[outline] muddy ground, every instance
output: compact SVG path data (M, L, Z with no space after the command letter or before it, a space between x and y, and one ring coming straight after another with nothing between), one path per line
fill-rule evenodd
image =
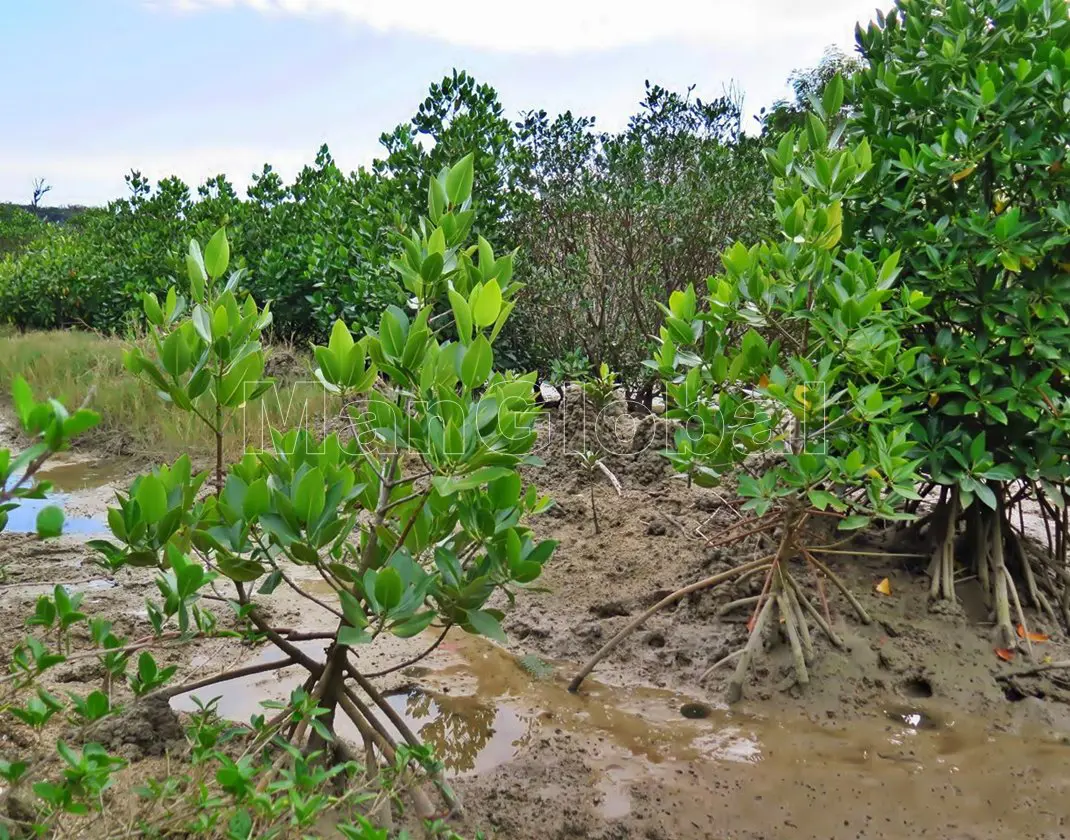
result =
M584 447L583 426L553 410L546 421L540 452L547 465L528 474L557 504L532 523L538 534L561 542L536 591L524 594L507 618L508 650L458 632L423 662L393 678L391 702L442 756L466 807L463 831L512 840L647 838L654 840L774 838L1070 838L1070 670L1013 680L999 679L1030 665L1023 650L1007 663L995 655L987 613L965 579L960 608L930 611L924 559L883 555L881 544L858 543L859 554L831 558L875 621L864 626L838 593L829 596L834 625L850 649L842 654L819 639L809 687L794 685L788 647L777 633L759 657L742 702L729 710L722 701L731 666L698 680L710 665L743 645L748 609L718 615L726 602L759 592L761 579L704 591L655 616L602 663L574 696L565 687L580 665L632 617L673 590L765 551L757 538L729 550L708 547L737 515L712 491L686 487L657 453L664 424L623 414L610 419L616 433L601 438L621 494L598 472L594 490L601 533L594 534L589 478L578 470L574 451ZM110 577L92 565L86 544L115 488L125 486L132 465L77 453L54 473L68 516L85 525L80 532L44 544L27 534L0 535L0 562L8 575L0 587L0 646L6 656L37 596L59 581L86 593L86 609L115 621L116 631L135 639L149 630L143 602L154 590L150 572L130 568ZM160 772L160 757L182 734L166 708L106 730L106 745L141 765L143 774ZM231 641L203 641L162 653L193 680L235 664L271 660L271 651L243 649ZM210 690L226 715L245 719L263 698L286 696L298 674L277 671ZM332 617L281 589L270 599L275 622L308 630L332 627ZM54 688L87 692L100 681L92 659L61 665ZM1036 646L1036 658L1070 659L1064 634L1030 613L1031 629L1052 636ZM416 638L364 656L367 670L404 659L425 642ZM193 707L188 696L171 703L180 713ZM891 595L874 589L886 577Z

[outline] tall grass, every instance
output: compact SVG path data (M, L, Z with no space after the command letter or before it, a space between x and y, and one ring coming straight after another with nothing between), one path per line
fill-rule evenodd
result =
M0 407L10 411L10 390L13 377L23 375L38 398L55 397L71 409L85 402L102 416L100 425L78 441L78 447L157 460L167 460L185 452L198 459L210 456L215 441L197 419L162 399L152 387L130 374L122 365L122 352L129 342L88 332L71 330L0 334ZM269 392L258 405L249 406L237 415L228 435L228 457L237 457L246 445L258 446L269 441L268 427L290 428L302 422L314 429L328 417L336 417L340 407L334 398L325 399L322 389L303 374L300 364L292 365L278 376L277 391ZM293 360L292 350L285 353Z

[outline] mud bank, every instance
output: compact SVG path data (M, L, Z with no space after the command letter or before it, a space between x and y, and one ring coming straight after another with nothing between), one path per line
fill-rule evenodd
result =
M862 626L839 597L829 597L833 621L850 649L845 654L819 644L809 686L803 691L790 678L790 652L780 643L761 653L743 703L728 710L721 701L727 669L698 680L711 664L740 647L746 635L747 609L723 612L729 602L756 593L761 581L701 592L653 618L598 667L576 695L565 689L579 665L632 617L678 587L746 559L707 545L733 514L713 492L687 487L670 475L655 446L633 444L646 422L623 417L615 452L606 461L622 483L620 495L605 482L594 487L602 533L594 534L588 481L575 468L576 440L554 428L541 452L548 465L530 475L558 504L532 523L538 534L561 542L539 585L551 591L524 593L507 619L508 649L455 632L430 656L386 682L392 704L441 757L466 806L464 830L501 838L901 838L1051 838L1070 836L1070 672L1012 678L1029 664L1023 651L1007 663L995 655L986 616L963 581L961 607L931 613L923 560L882 555L880 546L866 545L864 555L835 557L836 566L875 619ZM0 535L0 553L7 577L0 589L0 631L8 654L36 597L58 582L85 593L87 610L114 621L117 632L135 639L149 631L143 600L155 592L150 571L130 569L108 576L93 565L85 542L90 530L44 543L25 533ZM130 478L128 467L83 455L54 468L52 476L69 516L99 525L110 495ZM243 647L231 640L209 640L163 651L158 658L194 680L237 665L272 661L273 651ZM297 671L276 671L198 692L202 700L221 695L220 712L244 720L263 699L281 699L296 683ZM164 721L117 729L109 746L154 773L174 731ZM308 631L333 627L332 616L281 588L268 601L274 621ZM100 676L89 660L62 665L53 676L60 691L95 688ZM403 661L427 645L423 638L396 641L361 660L367 671ZM1033 618L1052 640L1037 646L1037 657L1069 658L1063 635ZM194 707L190 696L171 701L179 713ZM874 589L886 577L891 596Z

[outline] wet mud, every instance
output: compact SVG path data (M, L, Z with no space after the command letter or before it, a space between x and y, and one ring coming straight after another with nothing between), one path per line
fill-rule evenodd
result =
M712 494L676 481L654 450L622 451L608 460L624 491L595 487L602 533L592 531L589 487L567 457L575 443L561 434L542 451L548 466L530 476L558 500L555 508L532 523L538 534L561 542L539 585L551 591L523 593L507 619L508 647L456 631L431 655L381 682L394 709L437 752L465 804L464 832L509 839L610 838L753 840L760 838L1070 838L1070 684L1067 672L1008 679L1029 664L1023 650L1010 663L994 656L986 612L971 608L966 584L961 608L932 612L928 606L923 562L870 553L837 559L837 567L876 619L861 625L842 601L830 599L835 626L850 648L845 654L819 645L808 688L792 685L787 646L774 644L760 654L742 704L728 709L721 700L728 669L698 680L708 666L739 647L746 635L747 611L720 613L727 602L752 594L750 584L700 594L651 619L596 670L575 695L565 687L583 661L635 615L677 587L748 558L707 547L726 513ZM149 629L143 601L155 593L151 572L131 568L110 576L97 568L78 530L48 543L16 530L0 534L0 627L6 655L38 597L58 582L85 593L85 609L114 621L117 632L136 639ZM88 457L53 466L48 477L71 520L100 524L111 495L132 477L127 464ZM203 702L217 696L221 715L246 720L264 700L285 698L303 679L299 669L268 672L195 692ZM176 664L190 682L232 667L280 658L269 648L250 650L230 640L206 640L160 652L160 664ZM151 761L179 731L165 708L108 734L109 746L134 761ZM333 617L282 587L266 600L275 623L307 630L331 628ZM428 637L379 643L360 657L367 672L404 661L427 646ZM101 679L91 661L65 663L54 674L58 690L86 691ZM1038 648L1037 657L1067 658L1069 649L1058 628L1037 625L1053 638ZM196 709L188 693L170 701L178 715ZM308 654L322 655L323 642L305 642ZM888 577L892 596L874 591Z

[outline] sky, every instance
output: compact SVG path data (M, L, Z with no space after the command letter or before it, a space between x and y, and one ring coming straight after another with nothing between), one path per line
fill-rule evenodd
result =
M530 109L593 115L604 129L622 128L642 97L644 79L676 90L695 84L697 96L714 99L732 82L742 88L750 114L786 94L790 71L815 65L828 45L852 49L855 21L872 19L876 0L463 0L64 0L0 0L0 201L29 202L34 178L45 178L53 187L44 204L101 204L125 194L124 174L135 168L154 180L174 173L193 185L222 172L242 189L266 161L288 178L313 159L323 142L346 171L367 164L379 153L378 136L411 117L431 84L458 68L495 87L510 118Z

